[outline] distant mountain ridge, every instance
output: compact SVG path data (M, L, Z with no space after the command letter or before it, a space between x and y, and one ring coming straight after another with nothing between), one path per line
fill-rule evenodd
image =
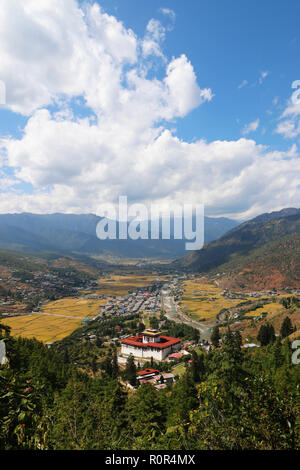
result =
M270 213L265 213L258 216L253 219L252 220L252 221L257 222L263 222L265 221L278 219L294 215L299 215L300 213L300 209L294 208L287 208L279 211L275 211Z
M220 238L205 245L202 250L194 251L173 263L174 267L183 268L195 271L206 272L224 269L234 262L241 268L253 251L273 242L279 241L285 237L295 235L300 233L300 209L292 209L288 208L281 211L268 214L263 214L234 228ZM300 252L296 249L294 253L296 259ZM298 246L296 240L295 247Z
M96 236L96 227L101 218L93 214L84 214L80 215L56 213L52 214L39 214L23 213L21 214L0 214L0 247L7 249L23 251L55 251L71 253L79 253L97 255L103 255L107 254L121 257L136 258L176 258L185 254L185 240L129 240L99 240ZM213 218L205 217L205 241L208 242L217 238L239 224L235 220L224 218Z

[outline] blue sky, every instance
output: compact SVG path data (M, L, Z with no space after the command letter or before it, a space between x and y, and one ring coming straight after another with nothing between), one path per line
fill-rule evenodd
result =
M300 77L299 56L300 41L299 32L300 2L296 1L267 0L259 1L222 0L199 1L192 0L152 1L104 1L99 2L106 10L124 22L125 26L142 35L150 18L155 17L165 21L160 12L161 7L172 9L176 15L174 29L167 34L163 49L169 58L185 53L192 63L200 84L211 87L215 96L211 103L195 110L177 124L178 133L182 138L190 140L201 137L208 139L232 139L240 137L243 126L256 119L260 118L260 125L255 135L256 140L263 144L285 149L290 143L274 132L278 118L292 92L291 87L292 82ZM261 85L258 82L261 73L267 71L268 75ZM245 79L249 83L242 88L237 88ZM273 99L279 99L275 106Z
M0 212L28 211L37 212L95 212L100 203L115 201L120 194L126 194L131 201L157 202L163 204L169 201L204 202L209 215L225 215L237 218L249 218L261 212L299 205L299 170L300 106L291 106L292 83L300 78L299 55L299 25L300 5L299 1L181 0L101 0L97 1L45 0L39 9L32 0L24 4L18 0L4 0L2 31L0 35L0 78L7 87L6 106L0 106L0 145L1 153L0 184Z

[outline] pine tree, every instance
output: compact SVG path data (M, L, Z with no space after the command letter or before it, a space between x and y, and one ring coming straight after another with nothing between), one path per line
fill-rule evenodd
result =
M158 398L158 393L151 384L142 384L138 389L137 393L132 397L129 404L128 415L131 422L132 435L139 439L140 446L146 446L143 448L149 449L149 442L161 434L165 430L164 426L165 416L164 410L162 409L160 401Z
M219 345L220 338L219 327L217 326L215 326L212 333L211 338L211 339L213 346L218 347Z
M282 338L286 338L288 336L293 333L294 329L291 322L290 317L287 316L283 321L281 326L280 333L280 334Z
M274 328L271 324L267 323L267 324L261 326L261 327L257 336L257 340L260 342L261 346L265 346L272 342L276 340Z
M112 364L112 377L114 378L118 377L119 371L118 361L117 352L115 351L113 355Z
M125 373L124 372L125 377L133 387L137 385L136 370L136 366L134 361L134 357L131 355L130 355L127 360L126 364Z
M224 399L226 398L231 407L237 407L241 398L245 384L245 379L248 375L243 366L243 353L241 349L242 339L239 332L232 332L229 327L224 338L221 357L221 367L216 370L216 374L221 380L224 390Z
M96 356L93 356L91 362L91 369L93 373L94 377L98 369L97 363L97 359Z

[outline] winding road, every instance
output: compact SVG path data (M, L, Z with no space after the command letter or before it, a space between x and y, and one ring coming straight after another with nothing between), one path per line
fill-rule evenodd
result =
M188 317L177 310L176 305L172 297L165 292L166 291L161 291L161 295L162 307L165 311L165 315L168 319L173 321L177 323L184 323L196 329L198 329L202 337L206 339L210 337L210 332L211 328L203 324L193 320L189 319Z

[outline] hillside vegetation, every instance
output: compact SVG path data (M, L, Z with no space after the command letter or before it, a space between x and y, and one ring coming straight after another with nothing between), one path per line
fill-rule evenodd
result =
M293 288L299 288L300 284L300 233L296 234L287 236L273 242L264 245L260 248L254 250L247 256L232 256L231 261L220 266L215 271L221 272L221 277L218 284L225 288L261 290ZM227 274L222 275L223 271Z
M217 240L205 245L202 250L192 252L173 263L174 267L201 272L224 273L234 279L232 284L240 288L249 286L260 288L280 287L299 287L299 245L300 223L300 210L293 210L297 212L290 214L291 210L288 209L279 213L264 215L243 224L232 230Z

